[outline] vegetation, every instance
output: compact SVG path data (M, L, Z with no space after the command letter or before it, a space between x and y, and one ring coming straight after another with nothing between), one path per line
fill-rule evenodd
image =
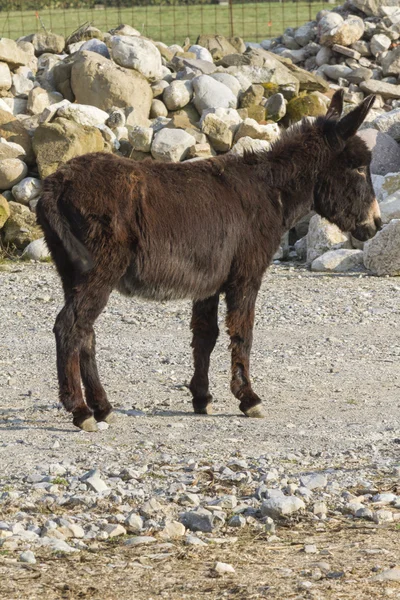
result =
M163 41L168 44L183 42L188 35L193 43L199 34L204 33L229 36L232 32L230 21L230 10L228 4L202 4L200 0L184 0L143 0L136 0L133 6L131 0L126 0L131 6L116 8L90 2L77 1L52 3L49 9L49 3L42 0L27 2L20 2L20 10L9 10L17 3L0 1L0 36L15 38L45 29L63 35L68 35L85 22L89 22L100 29L106 31L122 23L131 25L150 38ZM247 41L258 41L278 35L287 27L300 25L314 18L318 11L324 8L332 9L333 5L320 0L313 2L294 2L285 0L281 2L258 2L234 3L232 7L233 34L243 37ZM68 8L54 8L54 6L63 6ZM34 4L35 9L29 9Z

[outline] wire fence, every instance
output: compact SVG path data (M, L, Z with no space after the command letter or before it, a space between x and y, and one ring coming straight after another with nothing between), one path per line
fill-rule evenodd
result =
M283 0L228 0L224 1L212 0L19 0L0 0L0 36L15 39L22 36L41 31L51 32L67 36L84 23L88 22L102 31L107 31L122 23L132 26L148 37L168 44L181 43L188 37L194 43L199 34L218 34L228 36L240 36L246 41L258 41L279 35L288 27L296 27L315 18L318 11L324 8L331 9L340 3L333 0L311 0L305 1Z

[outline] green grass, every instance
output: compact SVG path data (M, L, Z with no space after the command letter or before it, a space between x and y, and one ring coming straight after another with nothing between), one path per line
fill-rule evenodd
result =
M212 5L160 6L97 9L44 9L39 11L40 21L37 17L35 11L0 12L0 36L14 38L41 30L41 21L47 30L67 36L85 22L89 22L103 31L107 31L121 23L129 24L137 29L144 35L168 44L177 43L182 44L187 36L194 42L200 33L231 35L230 16L228 6L213 4ZM319 0L312 2L295 2L284 0L280 2L251 2L233 5L233 34L243 37L247 41L258 41L281 34L287 26L299 26L315 17L318 11L323 8L332 9L334 5Z

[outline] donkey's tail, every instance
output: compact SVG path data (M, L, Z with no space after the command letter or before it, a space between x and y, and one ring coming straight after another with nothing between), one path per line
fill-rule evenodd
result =
M73 230L79 231L78 215L74 214L73 207L68 206L63 199L65 193L68 185L65 181L62 172L58 172L45 179L43 192L36 208L37 221L43 230L46 242L53 258L57 265L57 248L59 249L61 245L75 269L82 274L92 269L94 265L93 258L89 251L73 232Z

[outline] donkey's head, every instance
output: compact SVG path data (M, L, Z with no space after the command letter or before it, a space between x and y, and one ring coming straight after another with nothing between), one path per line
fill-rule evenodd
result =
M374 102L376 96L369 96L353 110L340 119L343 107L343 90L338 90L333 97L325 119L322 123L324 138L330 154L329 158L319 176L314 193L314 208L319 214L335 224L343 231L350 232L355 238L364 241L372 237L381 226L380 211L372 184L370 172L371 153L363 140L355 134L366 117Z

